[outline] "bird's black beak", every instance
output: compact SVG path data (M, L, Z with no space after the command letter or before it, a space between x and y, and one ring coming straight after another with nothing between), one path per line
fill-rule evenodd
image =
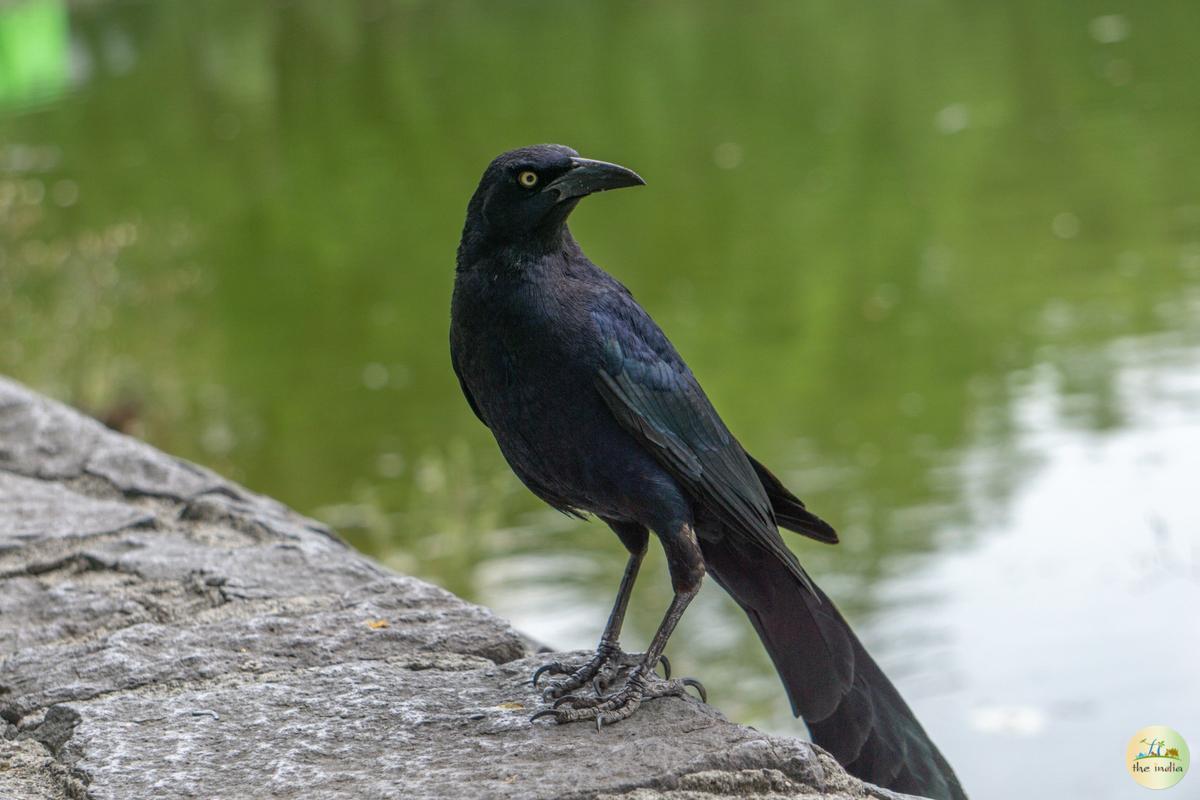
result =
M606 162L575 157L571 159L572 165L571 169L547 185L542 191L555 193L557 202L588 195L597 192L645 184L644 180L634 172L622 166Z

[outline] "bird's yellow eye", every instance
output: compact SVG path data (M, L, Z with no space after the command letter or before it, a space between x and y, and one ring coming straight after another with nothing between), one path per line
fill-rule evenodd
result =
M537 184L539 179L537 173L527 170L521 172L518 176L518 181L520 185L526 188L531 188Z

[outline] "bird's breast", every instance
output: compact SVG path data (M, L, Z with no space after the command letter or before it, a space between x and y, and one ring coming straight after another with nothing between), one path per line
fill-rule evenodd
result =
M595 388L591 359L571 346L568 332L539 329L526 323L512 326L484 326L461 337L456 354L466 384L510 465L527 484L566 483L577 485L587 483L587 464L582 449L616 427L615 423Z

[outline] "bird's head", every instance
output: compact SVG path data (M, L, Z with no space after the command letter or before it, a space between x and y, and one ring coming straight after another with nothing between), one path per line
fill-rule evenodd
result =
M469 204L464 236L501 245L551 243L560 237L567 217L582 198L597 192L645 184L644 180L633 171L615 164L583 158L573 149L560 145L546 144L521 148L504 153L493 160L486 170Z

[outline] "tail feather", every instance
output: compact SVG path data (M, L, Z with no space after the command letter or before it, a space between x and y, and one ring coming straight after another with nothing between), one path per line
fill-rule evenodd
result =
M779 479L765 466L748 453L746 454L766 492L778 524L787 529L828 544L836 544L839 540L833 527L808 510L803 502L785 487Z
M814 742L830 752L852 775L886 788L942 800L965 800L965 794L954 773L889 679L872 659L828 597L818 587L811 593L782 561L759 550L741 549L733 535L703 536L699 538L709 573L746 612L775 665L796 714L805 718Z

